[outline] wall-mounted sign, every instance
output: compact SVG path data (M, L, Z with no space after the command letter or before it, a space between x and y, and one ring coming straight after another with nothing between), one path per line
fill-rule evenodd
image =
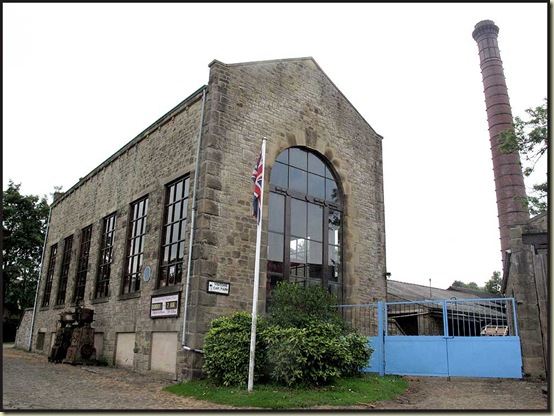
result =
M177 317L179 313L179 307L180 293L176 294L162 296L152 297L151 301L150 318L156 318Z
M143 278L144 282L148 282L150 280L151 274L151 270L150 266L146 266L143 271Z
M220 294L229 295L230 287L230 283L212 281L208 281L208 285L207 292L210 293L215 293Z

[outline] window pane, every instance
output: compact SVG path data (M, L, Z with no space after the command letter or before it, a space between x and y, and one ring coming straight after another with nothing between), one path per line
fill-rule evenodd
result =
M279 186L286 188L288 187L288 166L280 163L275 163L271 170L270 177L270 183Z
M328 269L328 280L336 282L339 281L340 261L340 252L338 246L329 245L328 249L329 251L328 256L329 254Z
M291 238L290 245L290 261L292 267L292 263L300 263L304 264L306 261L306 240L302 238Z
M301 263L291 263L290 268L290 273L291 277L296 276L301 277L305 277L306 275L306 268L305 264Z
M309 240L307 240L307 261L310 265L314 264L321 265L323 256L322 255L322 243L317 242Z
M288 164L288 159L289 149L287 149L285 150L279 154L279 155L276 159L276 161L286 164Z
M334 180L326 179L326 200L332 201L335 202L339 202L339 197L337 188L336 184Z
M297 236L302 237L306 237L306 226L307 220L306 216L307 212L307 201L302 201L295 199L291 199L291 234Z
M284 252L284 237L282 234L278 234L273 232L268 232L268 261L277 261L282 262L284 255L283 250Z
M308 204L308 233L307 237L311 240L319 241L319 242L323 241L323 234L322 230L323 226L323 207L318 205Z
M285 200L283 195L276 194L274 193L270 193L269 198L269 212L268 231L275 231L284 233L284 202Z
M170 251L170 255L169 262L173 262L176 260L178 244L172 244L170 247L171 253Z
M289 151L289 165L294 166L304 170L307 170L307 152L301 149L297 148L290 148Z
M339 243L339 229L341 225L341 212L331 210L329 213L329 244L333 244L338 245Z
M308 172L308 194L317 198L325 199L325 179L321 176L315 175Z
M289 189L297 191L306 194L307 192L307 172L291 167L289 169Z
M186 178L185 181L184 197L184 198L188 198L189 194L190 178Z
M275 261L268 261L267 266L267 271L268 275L278 275L282 275L284 271L283 264L283 262ZM268 277L269 280L269 276Z
M321 160L315 155L311 153L308 153L308 170L309 172L317 174L323 176L325 175L325 166Z

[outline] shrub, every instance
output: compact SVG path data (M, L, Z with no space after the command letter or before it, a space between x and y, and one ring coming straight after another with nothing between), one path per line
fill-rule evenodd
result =
M368 364L374 349L368 346L368 338L355 332L351 332L344 337L348 352L342 365L342 376L347 376L349 377L361 375L361 370L369 365Z
M373 349L369 348L367 338L360 335L345 322L338 312L336 296L318 285L304 286L292 283L280 283L273 293L272 302L267 317L258 317L257 328L254 379L258 381L271 381L285 386L316 385L328 384L338 377L356 375L367 365ZM242 385L247 383L250 357L251 315L245 312L235 312L234 314L213 320L204 341L204 373L215 383L226 385Z
M245 312L236 312L231 315L218 318L211 321L211 326L206 335L203 348L204 352L204 362L203 369L207 377L218 384L228 385L242 385L247 383L249 370L252 316ZM262 333L266 325L264 317L258 317L257 320L254 380L263 378L264 373L263 369L265 361L265 345Z
M285 282L279 282L276 288L272 293L271 303L268 309L268 323L272 325L277 325L286 328L292 327L299 328L303 328L315 322L329 322L335 324L344 331L349 331L349 326L342 318L338 312L338 303L335 294L328 291L321 285L303 285L295 283Z
M372 352L367 345L367 339L354 333L343 335L340 327L333 323L321 322L315 322L304 328L285 328L277 326L268 327L264 337L268 345L267 355L269 375L273 381L286 386L303 385L317 385L328 384L338 377L355 374L366 365Z

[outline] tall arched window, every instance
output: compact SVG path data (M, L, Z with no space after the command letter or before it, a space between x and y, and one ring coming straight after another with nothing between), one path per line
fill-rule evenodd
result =
M268 229L267 295L269 300L271 291L279 281L288 281L309 284L321 284L335 292L342 299L342 263L341 259L342 231L342 201L340 188L334 175L325 162L317 155L303 148L292 147L279 154L271 171L269 200Z

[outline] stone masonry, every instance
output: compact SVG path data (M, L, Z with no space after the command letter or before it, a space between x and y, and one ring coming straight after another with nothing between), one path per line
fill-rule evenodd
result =
M227 64L214 60L209 66L209 82L149 127L54 202L33 332L33 350L36 350L37 332L44 332L49 343L60 312L75 307L70 301L73 294L81 229L92 224L93 230L84 306L94 309L94 327L101 344L102 358L113 364L124 345L122 334L132 334L131 367L138 371L152 370L153 354L160 353L153 341L154 334L173 334L175 357L174 379L189 379L201 376L203 339L212 319L240 310L251 312L257 224L251 214L252 190L251 172L261 148L262 137L267 137L266 185L276 158L284 149L295 146L308 149L326 160L339 180L343 196L343 252L344 300L348 303L365 303L386 299L386 282L382 139L348 101L312 58ZM181 283L156 289L154 285L158 269L163 222L165 185L183 175L190 175L190 185L186 235L187 242ZM143 266L151 266L152 279L141 283L140 291L122 296L120 288L124 268L129 209L131 203L148 194L149 202ZM93 300L103 217L117 212L110 292L108 297ZM55 306L64 239L72 234L74 238L65 305ZM180 293L179 316L152 320L150 316L151 296ZM265 310L265 276L267 240L267 189L264 193L264 211L260 273L259 314ZM58 250L50 306L41 308L50 247L57 242ZM190 276L187 281L188 246L194 201L192 201L198 139L200 144L195 224ZM208 280L229 283L228 296L207 292ZM183 338L183 319L187 305L186 333Z

